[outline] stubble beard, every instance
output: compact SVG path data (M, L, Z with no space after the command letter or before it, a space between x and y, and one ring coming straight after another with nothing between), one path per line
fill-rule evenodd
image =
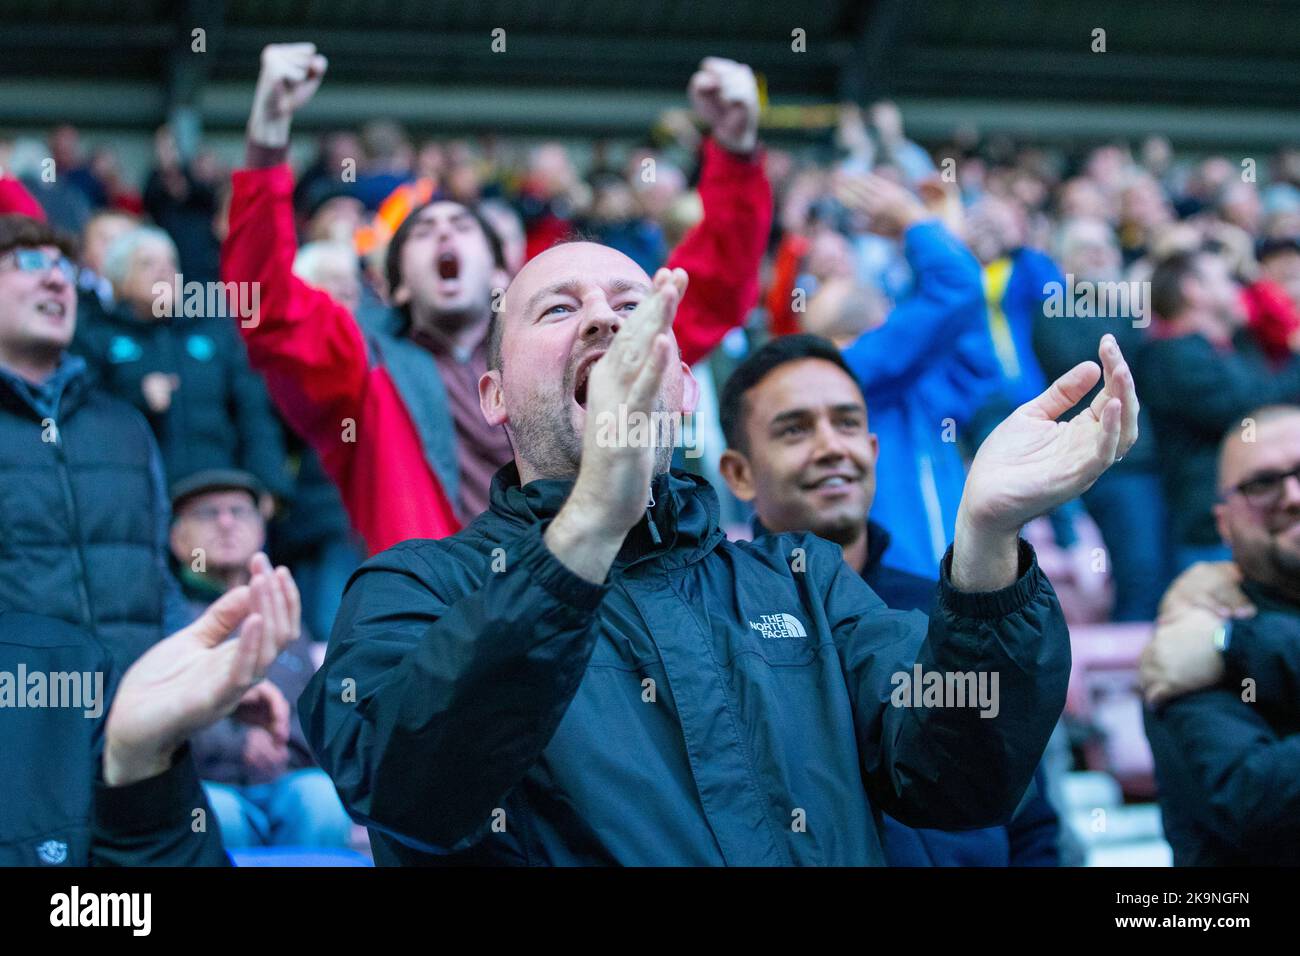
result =
M511 414L510 437L517 457L526 462L534 473L540 478L571 479L576 477L581 463L584 436L577 431L566 406L536 399L523 403L523 409ZM655 411L661 424L655 434L655 475L667 473L671 467L676 436L667 413L669 408L661 395L655 400Z

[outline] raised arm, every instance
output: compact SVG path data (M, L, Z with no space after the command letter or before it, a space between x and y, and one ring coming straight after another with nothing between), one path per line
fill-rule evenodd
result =
M96 784L91 863L98 866L147 865L220 865L226 862L219 834L205 801L187 741L194 734L233 713L246 722L279 727L287 736L287 720L279 719L258 684L280 652L300 634L300 597L287 568L273 569L264 554L257 554L250 563L251 584L228 591L195 622L153 646L126 671L112 696L112 704L104 725L100 775ZM196 831L194 811L202 808L209 818L206 828Z
M325 457L351 453L356 445L341 442L341 420L357 417L364 397L369 361L365 341L351 314L323 292L306 285L291 272L297 248L292 198L293 178L286 161L291 114L311 97L323 77L325 61L311 44L279 44L266 47L248 125L247 168L234 173L228 234L222 248L222 275L225 282L251 283L259 305L255 317L239 322L251 365L265 376L272 398L293 427Z
M886 612L858 575L840 565L831 586L827 604L853 700L864 779L881 809L908 825L947 828L999 825L1009 820L1032 775L1063 706L1069 670L1068 632L1057 599L1027 544L1017 538L1023 524L1085 490L1136 441L1138 405L1132 375L1112 335L1103 338L1099 350L1102 368L1089 361L1073 368L1036 399L1021 406L988 436L973 461L959 509L954 544L941 565L939 609L928 620ZM895 702L896 681L927 680L925 675L966 688L966 706L931 706L914 692ZM1101 376L1105 383L1089 405L1067 423L1056 421L1090 391ZM982 684L981 707L970 707L968 695Z
M312 748L354 816L413 848L435 853L466 849L488 832L492 814L544 751L578 688L595 641L595 611L605 593L608 572L626 534L645 512L657 450L651 445L609 443L600 439L602 419L620 406L642 414L653 408L664 372L674 357L669 327L687 281L684 273L658 270L653 291L624 322L589 376L587 422L580 472L566 504L548 526L533 526L504 548L505 573L465 574L445 554L429 555L427 542L399 545L364 566L345 595L326 660L299 702L303 725Z
M668 258L667 267L684 269L691 276L690 287L678 311L675 332L684 362L691 365L708 355L732 329L741 326L758 299L760 266L769 236L772 219L772 194L757 146L758 96L753 74L748 66L719 58L705 58L688 88L694 107L711 131L702 148L699 192L704 212L703 220L686 235Z
M1020 545L1018 575L1009 586L989 593L966 593L953 586L949 557L942 564L939 607L928 619L918 613L887 610L856 573L840 562L827 597L827 610L848 682L863 777L874 805L908 826L957 829L1003 825L1010 820L1029 784L1064 705L1070 665L1068 632L1057 598L1027 544ZM940 688L961 689L962 699L944 698L939 706L925 694L926 682L936 680Z
M843 177L836 192L845 204L870 218L873 231L902 237L904 254L913 273L913 291L896 305L881 326L863 334L843 351L845 359L869 396L910 386L936 357L949 354L962 333L978 328L982 319L984 295L978 262L938 220L932 219L922 203L902 187L875 175Z

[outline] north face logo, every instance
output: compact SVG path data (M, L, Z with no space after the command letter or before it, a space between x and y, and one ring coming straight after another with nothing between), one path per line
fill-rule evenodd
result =
M750 627L759 632L764 639L799 638L806 638L807 634L804 627L800 621L792 615L787 613L779 613L770 615L762 615L759 622L749 621Z

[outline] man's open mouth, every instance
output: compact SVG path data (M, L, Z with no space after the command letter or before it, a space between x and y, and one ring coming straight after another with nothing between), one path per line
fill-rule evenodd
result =
M595 363L604 355L604 351L590 353L580 361L575 371L574 380L574 401L585 410L587 404L588 384L591 370Z
M437 258L436 263L439 278L443 280L454 280L459 278L459 271L460 265L458 256L451 250L440 253Z
M67 311L63 303L50 300L46 300L38 303L36 307L37 311L43 314L61 318L65 316Z

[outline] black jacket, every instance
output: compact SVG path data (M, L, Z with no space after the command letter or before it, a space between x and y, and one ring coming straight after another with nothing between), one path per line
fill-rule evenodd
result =
M1063 706L1070 661L1068 636L1058 603L1028 544L1021 544L1021 576L1011 587L986 594L961 594L942 576L938 611L930 617L888 610L843 560L839 547L810 535L770 535L749 544L728 541L717 525L718 499L704 480L678 473L656 477L648 516L630 532L605 585L578 578L547 549L542 534L572 488L569 481L539 480L521 488L512 464L494 478L490 509L451 539L407 541L373 558L355 574L344 597L326 659L299 703L306 735L351 813L371 828L376 861L382 864L461 862L525 864L884 864L877 819L883 810L912 825L957 828L1004 824L1018 806ZM1000 675L998 717L982 717L975 707L899 706L890 701L916 665L925 674Z
M154 440L141 415L117 399L90 387L81 358L67 355L52 377L41 386L33 386L0 368L0 576L0 607L58 618L89 631L110 647L121 670L161 637L188 622L184 602L168 569L167 542L169 509Z
M1007 826L958 831L908 827L885 814L882 835L886 857L891 866L1059 866L1059 817L1046 796L1046 778L1040 767ZM890 609L917 610L928 615L933 613L940 594L937 582L884 564L891 537L885 528L868 521L868 554L861 572L863 579Z
M89 297L82 297L79 308L82 312L72 350L86 359L99 386L135 406L148 420L161 448L168 485L201 470L237 468L253 473L271 492L286 498L292 490L285 463L285 442L281 427L273 412L263 382L249 366L245 349L229 317L180 317L141 321L123 304L106 313ZM178 375L179 383L165 412L156 415L148 406L141 386L145 376L154 372Z
M1254 618L1235 622L1225 657L1225 677L1217 687L1175 699L1158 712L1146 711L1146 730L1153 753L1165 831L1177 865L1300 864L1300 605L1248 582L1245 589L1260 612Z
M104 646L89 633L52 618L0 610L0 763L0 866L51 865L226 865L227 861L215 817L209 809L187 748L181 752L171 768L158 776L123 787L106 787L99 776L103 733L118 675ZM45 706L32 706L42 685Z
M1140 351L1134 369L1142 401L1152 416L1163 483L1171 517L1173 541L1178 546L1211 546L1221 544L1211 510L1217 495L1217 462L1219 445L1229 428L1240 427L1246 414L1267 404L1300 402L1300 357L1293 357L1283 369L1275 373L1247 330L1240 331L1234 340L1235 351L1221 352L1204 336L1192 335L1149 341Z

